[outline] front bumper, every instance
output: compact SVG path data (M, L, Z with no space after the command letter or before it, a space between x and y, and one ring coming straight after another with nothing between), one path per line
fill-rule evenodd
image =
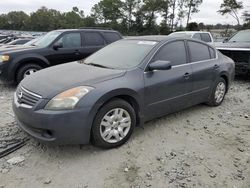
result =
M33 108L26 108L18 104L16 97L14 97L13 106L13 110L17 121L19 126L26 132L33 137L34 137L42 142L47 142L61 144L88 144L90 140L90 136L92 121L90 114L90 108L78 109L66 111L51 111L42 109L36 110Z

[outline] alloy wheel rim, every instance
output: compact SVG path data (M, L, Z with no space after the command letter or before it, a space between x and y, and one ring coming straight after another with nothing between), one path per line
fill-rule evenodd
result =
M102 119L100 126L100 130L101 136L103 140L109 143L114 144L119 142L125 138L129 132L131 127L131 119L130 115L125 109L119 108L115 108L106 113Z
M215 99L216 103L218 103L222 102L223 99L226 91L226 88L225 83L221 82L217 85L215 93Z
M29 69L25 71L24 76L24 78L33 74L38 71L36 70L38 69L36 69L32 68L34 69Z

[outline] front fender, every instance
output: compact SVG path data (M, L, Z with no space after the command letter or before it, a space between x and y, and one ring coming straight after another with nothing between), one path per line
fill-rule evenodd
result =
M16 73L16 72L21 65L27 62L34 61L34 62L38 62L40 66L46 67L50 65L49 61L44 57L38 54L23 54L13 59L8 70L8 75L10 75L10 79L13 80L15 79Z

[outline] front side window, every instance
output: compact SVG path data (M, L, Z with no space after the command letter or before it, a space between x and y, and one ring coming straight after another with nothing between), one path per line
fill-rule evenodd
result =
M42 47L46 47L50 45L59 35L61 35L62 32L60 31L54 31L50 32L40 38L34 43L31 45Z
M81 37L80 33L70 33L66 34L60 38L57 42L58 43L62 43L64 49L65 48L77 48L81 47Z
M188 41L188 43L190 54L191 62L196 62L200 61L209 60L210 58L210 56L209 47L206 45L198 42Z
M168 44L167 44L160 49L153 59L153 61L161 60L164 61L170 61L172 66L180 65L183 64L187 63L186 51L185 47L185 43L182 41L175 41L177 42L172 42Z

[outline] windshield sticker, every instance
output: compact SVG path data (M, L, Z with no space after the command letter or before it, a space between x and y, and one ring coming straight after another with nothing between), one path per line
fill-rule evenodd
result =
M154 45L158 42L150 41L139 41L138 44L143 45Z

